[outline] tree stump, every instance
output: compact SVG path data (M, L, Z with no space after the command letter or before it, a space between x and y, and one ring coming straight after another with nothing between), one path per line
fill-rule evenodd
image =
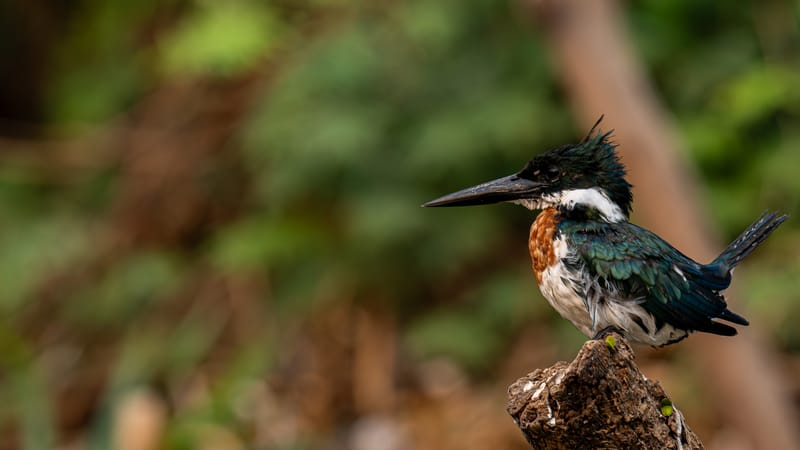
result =
M672 403L662 387L642 374L634 360L634 355L628 343L619 335L612 333L603 340L589 340L571 363L559 362L549 368L537 370L518 380L509 387L507 410L521 430L531 446L536 449L570 449L591 448L702 449L703 445L683 420L682 414Z

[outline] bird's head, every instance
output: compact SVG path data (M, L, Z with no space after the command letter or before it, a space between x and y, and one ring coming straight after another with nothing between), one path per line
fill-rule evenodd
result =
M449 194L424 204L427 207L464 206L509 202L519 204L533 210L555 207L567 210L579 210L608 222L627 220L630 212L632 199L631 186L625 179L625 170L616 153L616 145L609 140L611 133L594 132L600 119L582 142L559 147L534 157L517 173Z

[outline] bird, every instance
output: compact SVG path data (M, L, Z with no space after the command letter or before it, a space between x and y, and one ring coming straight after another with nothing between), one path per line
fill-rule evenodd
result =
M710 263L702 264L685 255L656 234L629 221L632 205L632 185L626 180L626 171L612 139L613 130L604 133L598 129L602 116L579 143L564 145L534 156L519 172L446 195L421 205L425 207L445 207L483 205L507 202L523 206L537 213L529 231L528 248L535 277L542 295L557 312L590 338L599 339L613 331L636 343L659 347L679 342L695 331L733 337L738 332L731 324L745 326L750 325L746 319L728 308L723 292L730 285L734 268L787 219L788 215L766 211L751 224Z

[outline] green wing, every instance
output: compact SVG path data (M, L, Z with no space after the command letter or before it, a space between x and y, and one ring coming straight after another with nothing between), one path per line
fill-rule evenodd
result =
M627 296L632 301L640 301L643 308L654 316L657 324L668 323L681 329L728 335L735 334L735 328L710 320L718 317L743 319L728 311L724 298L718 293L730 283L730 274L720 274L715 267L698 264L680 252L653 233L630 223L578 222L563 221L559 225L560 230L569 237L570 248L575 249L577 258L574 264L579 264L595 278L615 287L621 296Z

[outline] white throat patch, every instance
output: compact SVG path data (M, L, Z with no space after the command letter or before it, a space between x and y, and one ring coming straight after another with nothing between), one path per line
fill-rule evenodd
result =
M523 199L511 201L513 203L521 205L531 210L542 209L549 207L562 206L568 209L573 209L580 204L596 210L602 214L608 222L620 222L626 219L625 215L620 207L612 201L604 190L597 188L589 188L587 189L580 189L568 190L544 196L538 199Z

